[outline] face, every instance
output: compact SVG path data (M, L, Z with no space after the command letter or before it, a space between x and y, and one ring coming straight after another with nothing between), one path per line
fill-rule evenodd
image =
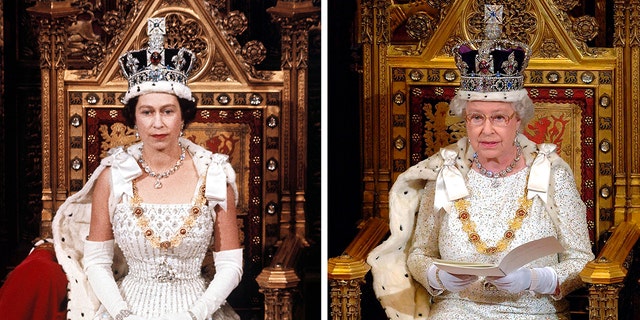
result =
M171 147L177 146L177 142L183 125L183 121L179 101L175 95L164 93L148 93L139 97L135 110L135 121L140 138L144 143L145 147L151 147L155 149L162 150Z
M487 161L495 161L499 163L508 163L513 160L516 148L514 143L521 121L513 108L511 103L505 102L481 101L469 101L466 108L465 115L467 117L466 126L468 137L472 146L477 153L480 160Z

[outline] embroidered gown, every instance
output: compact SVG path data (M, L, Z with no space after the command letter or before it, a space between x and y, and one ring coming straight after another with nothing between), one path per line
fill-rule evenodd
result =
M215 212L206 205L203 184L205 180L201 177L191 203L179 204L160 204L144 203L142 198L139 205L133 204L129 196L125 195L121 203L117 205L112 220L115 241L121 249L129 267L129 272L118 284L122 295L133 314L151 319L164 315L188 310L192 304L200 298L209 285L202 276L201 271L202 262L212 239ZM225 319L240 319L229 305L225 304L208 319L218 320ZM97 315L98 319L109 318L108 313L101 308ZM169 242L173 243L168 249L162 248ZM148 237L148 230L153 233ZM137 195L133 187L135 199ZM137 211L138 206L142 211Z
M434 213L433 207L435 183L428 183L421 203L412 244L407 262L412 276L434 296L428 319L568 319L568 303L560 297L582 285L578 275L583 266L593 258L588 237L584 205L576 189L572 174L565 167L559 166L551 171L558 213L557 222L548 214L541 199L536 196L520 229L515 230L515 237L505 251L491 255L479 253L469 240L469 235L463 230L455 205L448 214L444 210ZM527 242L547 236L556 236L565 248L563 253L540 258L529 264L530 268L549 266L555 269L560 284L561 296L541 295L526 291L514 295L485 284L483 277L461 292L453 293L446 290L440 294L429 286L426 273L434 258L450 260L497 264L509 250ZM466 183L470 194L467 198L469 202L468 211L480 237L488 246L496 245L502 238L519 205L518 199L524 194L530 169L528 167L510 176L500 178L497 187L493 178L489 178L473 170L469 170Z

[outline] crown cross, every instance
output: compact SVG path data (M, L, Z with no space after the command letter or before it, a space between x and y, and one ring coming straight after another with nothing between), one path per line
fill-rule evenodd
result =
M149 50L158 51L164 49L164 39L166 32L166 23L164 17L158 18L148 18L147 33L149 37Z
M503 12L503 5L485 5L484 17L485 29L485 36L489 39L494 40L500 38L502 32Z

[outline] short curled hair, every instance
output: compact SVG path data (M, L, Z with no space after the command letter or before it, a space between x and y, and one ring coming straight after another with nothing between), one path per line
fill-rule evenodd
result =
M177 97L181 111L182 119L184 122L184 129L195 119L197 103L198 102L178 97ZM124 104L123 115L125 119L125 123L129 128L134 128L135 124L135 110L140 96L136 96L127 101L125 105Z
M512 106L518 117L522 121L519 129L523 130L531 119L533 118L535 108L533 102L528 95L524 94L517 99L506 101L512 103ZM450 102L449 107L450 111L452 114L461 118L464 118L466 110L468 99L465 99L457 95L456 94Z

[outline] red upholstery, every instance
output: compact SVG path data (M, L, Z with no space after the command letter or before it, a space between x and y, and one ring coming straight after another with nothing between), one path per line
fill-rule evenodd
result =
M67 278L61 267L57 262L52 246L48 248L37 248L8 275L4 284L0 289L0 318L7 320L23 320L27 319L38 320L66 319L66 308Z

